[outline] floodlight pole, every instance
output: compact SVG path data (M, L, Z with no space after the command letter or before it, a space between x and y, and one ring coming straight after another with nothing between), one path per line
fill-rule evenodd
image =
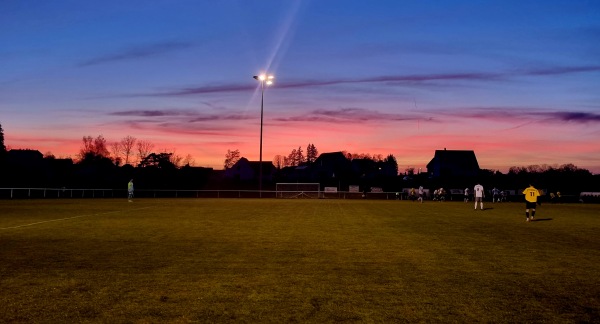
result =
M268 85L272 84L272 79L275 78L271 75L267 75L261 74L263 75L254 76L252 77L260 82L261 90L261 99L260 122L260 139L259 162L259 197L263 198L262 197L262 192L263 170L262 156L263 146L263 122L264 100L264 95L265 83Z

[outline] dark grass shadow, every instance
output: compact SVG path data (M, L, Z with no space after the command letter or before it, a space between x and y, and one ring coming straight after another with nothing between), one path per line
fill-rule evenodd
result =
M531 220L532 222L547 221L551 221L554 219L550 218L542 218L538 219L535 219Z

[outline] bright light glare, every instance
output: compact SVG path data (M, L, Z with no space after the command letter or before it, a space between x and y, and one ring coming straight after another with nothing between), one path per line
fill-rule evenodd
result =
M261 74L262 75L254 76L254 78L262 82L265 82L266 85L270 85L274 83L273 82L274 76L273 75L269 75Z

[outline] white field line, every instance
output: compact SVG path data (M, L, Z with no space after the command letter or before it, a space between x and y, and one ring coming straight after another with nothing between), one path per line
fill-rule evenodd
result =
M71 217L50 220L32 223L10 227L0 228L0 230L5 230L14 229L31 226L47 223L61 221L74 219L86 217L97 216L105 215L110 214L117 213L125 211L126 210L118 210L114 211L101 213L80 215ZM146 209L153 207L151 206L147 206L149 207L145 207L134 209L130 209L126 211L132 211Z

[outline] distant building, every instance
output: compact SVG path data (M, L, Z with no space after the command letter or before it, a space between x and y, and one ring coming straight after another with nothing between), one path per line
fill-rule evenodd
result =
M361 178L372 178L376 177L379 173L379 168L377 163L371 159L363 158L358 158L351 161L353 173Z
M309 165L304 164L299 166L289 166L281 168L278 173L278 178L283 181L290 182L306 182L310 181L310 171L311 169Z
M224 177L231 179L245 181L252 180L256 180L259 178L260 170L260 161L250 161L242 156L232 167L225 170L224 173ZM275 173L276 169L272 162L268 162L262 161L262 172L264 181L272 181Z
M8 164L14 166L27 168L40 167L43 165L43 154L37 150L25 149L11 149L7 154L7 158Z
M427 165L427 170L430 175L434 177L446 176L463 177L468 177L477 176L480 169L474 151L470 150L445 150L436 150L433 158Z
M362 178L368 179L386 177L397 177L397 168L392 164L388 162L384 161L375 161L371 159L367 158L360 158L358 159L354 159L351 161L352 167L354 174Z
M330 153L321 153L319 156L311 166L311 178L315 181L321 181L334 178L346 178L352 175L352 165L350 160L341 152L332 152Z

